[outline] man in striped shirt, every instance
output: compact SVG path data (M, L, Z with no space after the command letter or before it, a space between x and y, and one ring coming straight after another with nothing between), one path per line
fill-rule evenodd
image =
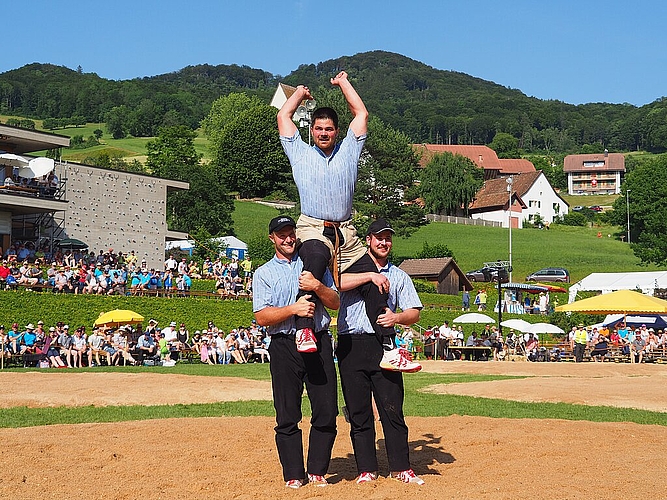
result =
M319 279L328 266L332 266L336 276L341 272L357 273L376 271L375 266L368 256L351 222L352 204L357 177L359 159L366 139L368 112L362 100L349 81L346 71L341 71L330 82L340 88L353 116L343 142L337 143L339 132L337 112L330 108L316 108L311 117L311 133L314 144L313 148L302 140L292 117L301 103L312 98L309 88L300 84L279 111L277 118L281 142L290 162L300 198L301 213L297 225L297 235L301 243L299 253L306 269ZM395 331L378 323L377 318L386 308L386 295L370 283L364 283L360 287L366 310L376 334L387 351L392 351L386 359L395 359L396 350L391 341ZM316 340L313 335L313 324L306 318L297 318L297 349L302 352L308 352L316 349ZM401 370L397 365L391 370Z
M287 488L299 488L307 482L320 486L328 485L325 477L336 435L337 399L337 386L331 338L328 329L330 318L325 308L339 309L339 298L330 273L327 269L321 281L314 278L312 273L303 270L303 263L297 252L296 223L289 216L280 216L270 220L269 236L275 247L275 257L256 270L253 285L253 311L258 324L266 327L271 339L269 348L274 404L276 412L276 444ZM295 340L296 327L295 316L312 318L315 326L316 351L307 353L298 352ZM308 394L312 410L307 463L304 470L302 435L298 424L302 420L301 405L304 383ZM310 295L316 293L321 300L316 303L309 301ZM307 294L297 298L298 289L306 290Z
M408 439L408 430L403 414L404 387L401 371L411 372L420 370L421 366L413 361L409 352L401 348L397 350L395 364L404 368L399 371L389 371L380 369L383 350L376 337L369 319L365 313L362 296L355 290L360 284L369 282L388 291L388 308L377 320L385 326L411 325L419 320L422 304L409 276L388 261L394 231L384 219L378 219L370 225L366 239L368 251L379 272L344 274L341 278L341 305L338 320L338 341L337 356L342 388L351 427L350 431L358 472L357 484L373 481L377 478L378 466L375 443L375 425L371 397L376 402L385 438L385 445L391 477L406 483L423 484L423 480L416 475L410 466Z

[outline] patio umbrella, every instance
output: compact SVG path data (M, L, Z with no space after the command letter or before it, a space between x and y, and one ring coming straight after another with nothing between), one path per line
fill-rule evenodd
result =
M567 291L564 287L550 284L536 283L538 286L546 288L548 291L552 292L563 293L567 293Z
M556 334L561 334L565 331L555 325L548 323L534 323L526 332L537 334L543 333Z
M667 313L667 301L643 294L630 290L620 290L615 292L604 294L556 307L556 312L578 312L592 314L612 314L614 313L627 315L629 313Z
M105 313L101 313L94 323L95 326L103 325L112 326L118 326L122 324L129 324L142 323L144 319L142 315L130 310L125 310L117 309Z
M484 314L478 313L466 313L456 318L451 322L456 323L495 323L494 319Z
M18 175L25 178L37 178L49 174L55 167L55 163L53 159L44 157L41 157L30 160L27 166L23 166L19 168Z
M30 160L22 156L10 153L4 153L0 155L0 164L16 167L20 167L27 166Z
M88 248L88 245L80 240L72 238L66 238L57 243L60 248L73 249L84 249Z
M509 319L499 323L503 326L519 331L523 333L528 332L532 324L524 320L520 319Z

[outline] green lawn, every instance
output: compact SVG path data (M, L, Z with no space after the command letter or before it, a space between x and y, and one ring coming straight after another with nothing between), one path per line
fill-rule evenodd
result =
M520 418L582 420L601 422L632 422L649 425L667 425L663 413L631 409L567 404L563 403L525 403L476 397L431 394L419 390L432 384L468 383L504 379L513 377L482 375L417 373L404 377L406 393L404 411L407 416L433 416L466 415L499 418ZM29 408L25 407L0 409L0 427L10 428L73 423L108 422L170 418L236 416L274 416L272 401L242 401L205 404L190 404L147 406ZM94 371L111 371L165 373L179 373L198 376L237 376L262 380L269 380L268 364L242 366L236 365L217 366L180 364L173 368L150 367L136 368L95 368ZM303 415L310 415L308 400L303 398ZM58 373L65 376L74 371L89 371L85 369ZM339 404L343 405L339 385Z
M627 244L612 238L617 229L609 226L599 227L579 227L552 225L550 230L527 229L516 229L512 231L513 281L523 282L527 275L543 267L554 266L568 268L573 283L593 272L619 272L655 270L655 266L642 266ZM393 252L396 257L412 258L422 249L425 242L430 245L445 244L452 250L459 265L464 272L481 267L486 261L507 260L509 256L509 229L432 222L416 231L408 238L395 238ZM275 209L251 202L236 201L233 217L237 236L244 241L258 235L266 235L266 226L269 220L278 213Z

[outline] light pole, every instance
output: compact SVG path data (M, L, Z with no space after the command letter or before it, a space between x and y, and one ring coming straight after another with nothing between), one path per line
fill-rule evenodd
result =
M630 189L626 189L626 203L627 223L627 241L629 245L630 243L630 222L629 201L629 195Z
M311 99L312 100L306 100L305 104L298 106L295 115L298 119L299 128L300 127L308 126L308 139L309 146L311 143L311 132L310 128L311 122L311 117L312 111L314 111L316 107L316 101Z
M506 179L507 184L508 198L508 217L509 239L509 281L512 282L512 195L513 177L511 176Z

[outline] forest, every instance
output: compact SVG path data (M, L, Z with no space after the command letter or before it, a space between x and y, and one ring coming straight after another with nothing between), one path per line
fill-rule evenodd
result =
M192 65L169 74L119 81L104 79L93 73L85 73L81 67L74 69L46 64L32 64L0 74L0 114L43 120L53 129L68 123L105 122L114 137L155 137L159 128L167 126L186 126L194 130L199 127L215 100L231 93L243 93L269 103L279 81L292 85L305 84L314 90L328 86L329 77L344 68L371 112L388 125L404 134L414 143L475 144L490 144L498 133L508 134L516 140L517 149L524 154L560 154L603 151L622 152L636 151L667 152L667 102L657 95L655 102L639 107L629 104L593 103L574 105L556 100L542 100L527 96L520 91L458 72L439 70L396 53L373 51L311 64L303 64L285 77L261 70L239 65Z

